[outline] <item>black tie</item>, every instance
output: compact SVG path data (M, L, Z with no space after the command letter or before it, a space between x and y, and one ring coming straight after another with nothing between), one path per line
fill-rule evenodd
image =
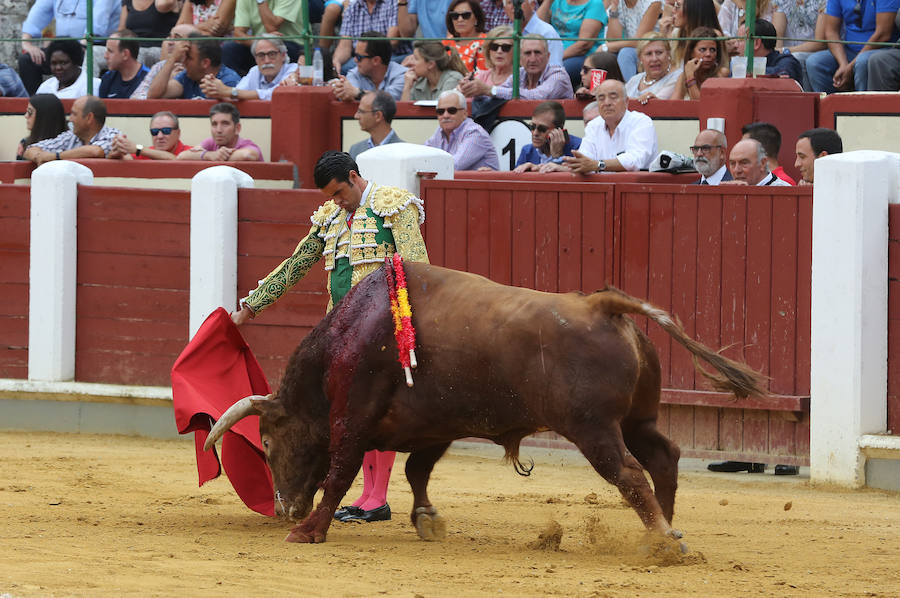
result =
M709 185L709 184L706 179L703 179L700 184L703 185Z

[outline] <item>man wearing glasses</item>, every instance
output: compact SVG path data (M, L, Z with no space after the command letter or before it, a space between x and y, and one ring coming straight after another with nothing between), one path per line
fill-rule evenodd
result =
M265 34L264 38L255 40L252 46L252 53L257 63L234 87L230 87L220 79L208 78L201 81L201 89L208 98L216 98L224 100L271 100L274 90L286 76L297 70L297 64L287 61L288 54L286 45L278 36L271 34Z
M522 26L521 35L524 36L534 34L542 36L547 42L549 54L549 64L563 66L563 45L559 34L553 26L539 18L533 18L537 4L537 0L522 0L522 7L523 17L521 22ZM503 0L503 7L510 21L514 21L514 0Z
M147 160L174 160L179 153L191 149L189 145L182 143L180 139L180 130L177 116L168 110L156 113L151 119L149 131L152 139L152 147L134 143L123 134L118 135L113 139L112 149L109 154L108 158Z
M520 45L521 60L523 65L520 69L519 92L520 99L531 100L543 100L570 99L575 97L569 76L562 66L550 64L547 40L540 35L530 34L522 39ZM460 83L459 88L466 97L491 96L508 100L513 97L512 76L503 85L493 86L479 79L465 80Z
M693 156L694 168L701 174L701 178L691 184L708 185L718 185L722 182L734 180L727 168L727 161L726 157L727 141L726 136L722 132L712 129L708 129L699 133L690 149Z
M439 97L436 110L439 126L434 135L425 142L426 146L441 149L453 155L455 170L499 170L499 159L490 137L484 129L468 117L466 99L460 91L453 89L442 92Z
M523 147L518 158L514 172L525 172L529 171L548 172L558 170L552 166L562 163L564 156L572 156L572 151L580 146L582 140L578 137L569 135L567 131L563 128L565 124L565 113L562 105L554 101L549 101L539 104L533 111L532 122L526 124L532 132L532 144L528 144ZM552 167L544 168L549 162Z
M225 42L222 51L222 62L242 76L249 72L253 65L252 41L248 36L257 36L267 33L278 34L290 37L285 42L291 62L296 62L301 52L300 44L296 41L302 34L300 26L300 14L303 9L301 0L237 0L235 5L234 28L234 37L243 39Z
M367 31L362 34L356 45L355 54L356 66L347 73L346 77L341 75L331 82L333 92L336 98L343 101L358 101L366 91L386 90L396 100L400 100L404 86L404 77L408 69L391 60L391 45L387 40L371 39L381 37L381 34L375 31Z
M359 122L360 129L371 136L353 145L348 152L351 158L355 161L358 155L372 148L393 143L401 143L402 141L390 125L396 112L396 104L394 98L386 91L380 90L375 92L368 92L363 95L354 118Z

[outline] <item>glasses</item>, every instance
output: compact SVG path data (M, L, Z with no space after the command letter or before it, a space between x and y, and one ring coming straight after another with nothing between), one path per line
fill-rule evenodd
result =
M256 60L260 60L267 59L273 60L282 53L276 50L272 51L264 52L258 52L254 54Z
M453 116L461 109L457 107L449 107L447 108L436 108L436 112L438 116L442 115L446 112Z
M467 20L473 16L473 11L465 11L463 12L449 12L448 15L451 21L454 20Z
M532 131L537 130L538 133L543 134L549 131L550 127L542 124L538 124L533 122L525 123L527 128Z
M489 45L489 50L492 51L497 50L505 52L511 52L513 45L512 43L493 43Z
M356 53L355 52L354 57L357 62L360 62L365 59L371 58L371 55L365 55Z
M694 146L690 146L690 150L693 154L704 153L709 153L713 149L722 148L725 146L719 145L713 145L703 144L705 145Z
M360 109L358 108L356 112L359 113L363 114L368 113L373 113L380 112L377 110L366 110Z
M159 128L151 128L150 130L151 136L156 136L160 133L167 135L171 134L176 128L174 127L163 127Z

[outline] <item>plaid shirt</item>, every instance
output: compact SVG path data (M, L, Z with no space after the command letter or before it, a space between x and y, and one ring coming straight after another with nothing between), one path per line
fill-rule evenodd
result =
M509 25L510 21L502 5L502 0L498 0L495 4L495 0L481 0L480 4L485 16L485 31L488 32L495 27L503 25Z
M396 2L388 0L376 0L375 8L373 13L369 13L366 0L353 0L345 11L342 18L341 31L342 36L358 38L361 34L367 31L377 31L386 36L390 28L397 26L397 9ZM408 42L402 42L393 50L393 54L407 54L412 52L412 45Z
M549 100L572 99L574 95L570 78L565 69L561 66L548 63L540 77L536 86L530 89L525 87L527 76L524 68L520 68L520 99L527 100ZM512 99L512 76L502 85L497 87L495 97L506 99Z
M53 138L44 140L34 144L42 150L54 153L68 150L86 145L71 131L66 131ZM88 145L95 145L104 149L104 155L108 155L114 138L120 134L120 130L106 126L105 125L91 140Z
M489 134L479 125L470 118L466 118L448 137L444 135L443 130L439 127L433 136L425 142L426 146L433 147L444 150L453 155L455 170L475 170L483 166L499 171L499 159Z

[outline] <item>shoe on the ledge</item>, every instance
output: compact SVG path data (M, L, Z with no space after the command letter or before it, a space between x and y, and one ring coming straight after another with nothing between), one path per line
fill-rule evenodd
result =
M746 471L750 473L764 473L766 467L764 463L756 463L736 461L725 461L721 462L711 463L707 466L709 471L718 472L726 472L730 473Z
M368 510L357 509L362 512L348 514L342 517L339 521L346 522L366 522L385 521L391 519L391 511L389 506L387 503L374 509Z
M780 464L775 466L774 475L799 475L799 466L791 465L782 465Z

